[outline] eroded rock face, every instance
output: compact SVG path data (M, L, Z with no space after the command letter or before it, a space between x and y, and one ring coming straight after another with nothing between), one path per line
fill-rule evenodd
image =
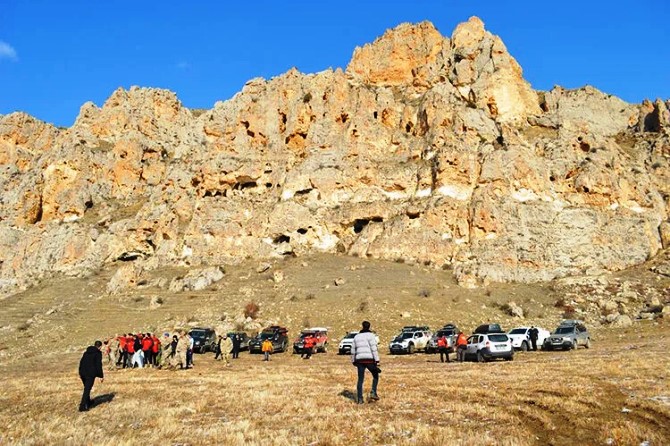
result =
M356 49L348 68L305 75L293 69L275 79L251 79L235 97L196 114L182 105L172 91L137 88L116 90L102 107L86 103L72 128L60 130L20 113L0 117L0 185L3 190L0 221L0 281L4 295L53 273L82 275L117 260L141 259L143 270L168 265L195 266L220 265L251 257L262 259L320 251L403 260L451 268L464 286L476 286L483 280L543 281L570 275L622 269L643 262L668 243L668 214L670 210L670 126L667 103L659 100L634 106L590 87L535 93L499 37L488 33L480 19L473 18L457 27L450 38L442 36L431 23L403 24L363 48Z

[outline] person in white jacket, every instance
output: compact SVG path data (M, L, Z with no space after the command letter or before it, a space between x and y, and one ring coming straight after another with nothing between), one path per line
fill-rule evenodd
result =
M369 370L373 377L372 386L369 398L370 402L379 400L377 389L380 370L378 366L380 362L376 337L370 330L370 322L362 321L362 329L354 338L351 353L351 360L358 370L357 393L357 404L363 404L363 388L365 369Z

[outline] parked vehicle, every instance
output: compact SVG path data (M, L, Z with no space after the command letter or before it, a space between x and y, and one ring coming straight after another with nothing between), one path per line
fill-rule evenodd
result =
M507 361L513 360L514 350L512 347L512 342L506 333L490 333L488 334L474 334L469 337L465 352L465 360L475 360L478 362L486 362L493 359L502 358Z
M239 336L240 338L240 351L248 350L249 349L249 345L250 339L246 332L230 332L226 334L231 340L233 336Z
M505 333L501 326L500 325L496 323L491 323L493 324L484 324L477 327L473 333L474 334L479 334L500 333Z
M517 350L526 351L530 349L532 344L530 340L530 334L529 336L530 327L519 327L511 329L507 334L512 341L513 348ZM539 327L535 327L538 331L537 345L541 347L544 341L551 333L547 330Z
M447 324L435 333L428 342L426 349L426 353L434 353L438 352L437 341L439 337L445 336L447 341L447 352L451 353L455 351L455 347L456 339L458 332L458 328L453 324Z
M313 349L313 353L321 352L326 353L327 349L328 337L327 328L321 327L313 327L315 328L304 329L294 343L293 346L294 353L301 354L303 353L305 338L309 337L314 338L316 342Z
M414 325L410 326L404 326L401 331L402 332L410 332L421 331L428 331L431 329L427 326L419 326Z
M590 334L582 321L576 320L564 320L550 336L545 339L542 345L542 350L564 349L562 350L576 349L579 345L583 345L586 348L590 348Z
M342 355L343 354L347 354L351 353L353 342L354 337L360 332L356 331L353 331L346 334L344 338L340 341L338 350L338 354ZM379 338L375 333L375 337L376 339L378 345L379 343Z
M266 328L257 336L250 340L249 345L249 353L262 353L262 342L267 339L271 340L273 347L273 352L285 352L288 348L288 329L280 326L271 326Z
M209 328L194 328L189 332L189 336L194 339L193 353L203 353L216 351L217 339L216 333L213 329Z
M417 351L425 350L432 335L430 331L424 329L411 331L403 329L401 333L389 344L390 354L405 353L411 354Z

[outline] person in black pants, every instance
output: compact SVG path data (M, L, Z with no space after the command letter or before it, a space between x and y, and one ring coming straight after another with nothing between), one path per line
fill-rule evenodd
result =
M536 327L532 326L529 331L529 335L533 351L537 351L537 343L539 332L539 331Z
M94 384L96 377L100 378L100 382L104 381L102 361L102 351L101 353L102 341L96 340L93 346L89 346L84 353L80 361L79 368L79 375L84 386L83 393L79 408L79 412L87 411L91 408L93 403L90 397L90 393Z
M234 334L232 337L232 343L233 347L232 352L232 358L235 359L239 358L239 355L241 344L240 334Z

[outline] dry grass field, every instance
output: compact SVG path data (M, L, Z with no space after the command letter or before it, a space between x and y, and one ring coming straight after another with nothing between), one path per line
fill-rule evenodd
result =
M437 271L416 265L327 256L277 262L269 272L258 274L254 262L228 268L225 279L206 291L173 295L158 288L137 289L117 297L103 293L111 270L87 279L57 279L0 303L0 444L183 445L483 445L600 445L670 445L670 395L668 347L670 332L669 322L639 323L626 330L592 327L593 347L589 350L518 353L513 362L440 364L436 355L389 356L386 346L392 334L405 324L422 323L434 326L454 321L467 332L480 322L499 321L507 328L532 323L552 329L561 316L552 303L557 299L546 286L498 285L476 290L458 289L447 271ZM292 338L303 325L327 325L334 340L368 318L382 338L381 402L354 405L355 371L347 357L335 355L334 348L307 361L288 353L274 355L269 364L246 352L227 369L210 354L195 356L195 368L182 371L143 369L110 371L92 392L99 404L87 413L76 412L82 387L75 370L82 350L95 339L130 330L170 330L190 322L205 325L218 323L224 314L237 315L249 300L261 306L260 318L287 324ZM526 320L513 320L497 307L512 298L531 314ZM151 296L160 296L165 303L155 311L147 308ZM281 270L286 278L278 284L270 279L273 271ZM177 270L154 272L167 278L181 273ZM333 284L334 278L343 278L338 287Z

